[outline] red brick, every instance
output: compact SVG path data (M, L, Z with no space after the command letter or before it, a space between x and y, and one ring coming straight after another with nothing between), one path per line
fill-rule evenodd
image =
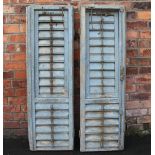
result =
M129 125L136 124L137 122L137 118L135 117L127 117L126 119L126 123Z
M23 112L27 112L27 105L25 104L26 105L21 105L21 111Z
M12 0L12 3L33 3L35 1L33 0Z
M131 58L129 62L129 65L133 66L137 66L138 65L139 59L137 58Z
M26 71L15 71L15 77L13 78L18 79L26 79Z
M151 73L151 67L141 67L139 71L140 74L144 74Z
M9 4L10 2L10 0L3 0L3 4Z
M136 86L136 91L139 92L150 92L151 90L151 85L149 84L141 84Z
M137 123L150 123L151 121L151 116L144 116L142 117L138 117L137 119Z
M139 37L139 33L136 31L127 31L127 39L134 39Z
M3 12L5 15L5 13L7 14L10 13L8 14L13 13L15 12L15 8L13 6L7 5L3 5Z
M127 67L126 71L127 75L133 75L138 74L138 68L134 67Z
M147 109L134 109L130 110L126 110L126 116L129 117L140 116L148 114L147 113Z
M10 105L3 105L3 112L10 112Z
M134 57L138 56L138 50L136 49L127 49L127 57Z
M128 77L127 75L126 80L127 85L128 83L132 84L130 83L136 83L136 78L135 77L137 76L130 76Z
M11 86L11 80L5 80L4 78L3 83L3 87L6 88L10 88Z
M15 88L25 88L26 86L26 82L27 81L23 80L18 81L20 80L16 81L12 81L12 86Z
M150 48L151 46L151 41L149 40L140 40L139 43L139 47L144 48Z
M14 42L25 43L26 41L26 36L22 34L18 34L16 35L11 35L10 38L10 42Z
M144 105L139 102L141 101L127 101L125 106L127 110L128 109L136 109L143 108L142 105Z
M5 105L3 106L4 112L20 112L21 110L20 105Z
M151 38L151 32L149 31L144 31L140 32L140 38L144 39L147 38Z
M135 78L137 83L150 83L151 81L151 75L147 74L149 75L139 75L139 76Z
M78 51L74 52L74 60L80 60L80 53L81 52Z
M26 45L24 44L16 44L16 52L26 52Z
M80 20L80 16L79 12L74 12L74 19L76 20Z
M151 49L141 48L140 51L140 56L146 57L150 57L151 55Z
M26 96L27 95L26 90L26 88L19 88L15 90L15 95L18 96Z
M3 72L3 78L6 79L10 79L14 77L14 72L12 71L8 71L10 72Z
M21 6L23 5L16 5L14 9L15 13L18 14L25 14L26 12L26 5Z
M20 125L21 128L28 128L28 123L26 122L21 122Z
M19 128L20 127L20 123L18 122L14 122L10 121L8 122L4 122L4 128Z
M13 120L25 120L25 116L24 113L13 113Z
M151 18L151 12L149 11L138 11L136 14L137 19L139 19L142 20L140 19L145 20L150 20Z
M5 15L3 15L3 24L6 24L7 22L7 16Z
M3 56L3 60L6 61L10 61L10 54L8 53L4 53Z
M26 96L21 96L19 97L9 97L8 99L8 103L11 104L22 105L27 103L27 99Z
M6 105L8 104L8 97L3 97L3 104Z
M14 52L15 50L15 44L8 44L6 47L6 52Z
M151 101L150 100L147 100L143 101L127 101L125 106L127 110L128 109L137 109L150 108L151 106Z
M20 28L18 24L15 24L11 25L13 24L8 25L4 24L6 25L3 25L3 32L6 33L16 33L20 32Z
M5 34L3 36L3 43L8 43L10 40L10 36Z
M136 18L136 12L134 11L130 11L129 13L128 11L126 15L127 19L128 20L132 20Z
M15 53L11 55L11 60L14 61L25 61L26 59L26 54L24 53Z
M129 100L149 100L150 98L150 93L133 93L129 95Z
M127 43L127 48L136 48L137 46L138 45L136 40L128 40Z
M58 3L60 1L54 0L35 0L35 3L46 3L57 2ZM62 4L62 1L61 2Z
M5 96L14 96L15 94L15 93L13 88L8 88L10 89L4 89L4 93L3 91L4 95Z
M26 16L24 15L17 15L19 16L15 15L7 14L8 15L4 15L4 17L5 23L12 24L19 24L26 23Z
M26 65L25 62L17 62L19 63L15 62L8 62L4 64L4 70L25 70L26 69Z
M79 35L80 33L80 22L76 22L74 25L74 28L77 32L78 30Z
M3 120L8 121L9 120L13 120L12 115L12 113L3 113Z
M26 48L25 44L8 44L6 47L6 52L10 52L8 53L13 52L24 52L25 54Z
M20 24L20 32L26 32L26 24Z
M132 5L133 10L134 9L145 10L150 10L151 8L151 2L133 2Z
M136 91L136 87L133 83L132 85L130 84L126 84L126 92L135 92Z
M150 66L151 64L151 59L146 58L143 58L139 59L139 65L144 66Z
M147 27L147 22L145 21L137 21L133 22L127 22L127 29L136 30L146 29Z

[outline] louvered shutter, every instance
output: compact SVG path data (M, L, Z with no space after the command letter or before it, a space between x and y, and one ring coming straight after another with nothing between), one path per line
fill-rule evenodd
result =
M89 5L81 7L81 51L80 66L81 86L80 95L81 99L80 104L81 113L80 115L81 119L80 136L80 147L81 151L102 151L119 150L123 149L124 145L124 140L123 142L124 134L124 80L125 68L124 70L125 58L125 23L124 21L125 17L124 8L115 6L114 7L108 6Z
M39 6L34 5L27 8L27 67L28 89L28 120L29 138L30 150L73 150L73 85L73 74L72 70L73 64L72 62L73 58L72 48L73 22L73 12L71 6Z

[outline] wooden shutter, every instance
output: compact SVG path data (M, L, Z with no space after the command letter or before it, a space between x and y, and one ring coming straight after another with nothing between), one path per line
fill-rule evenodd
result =
M102 151L119 150L123 149L124 145L123 139L124 137L124 97L125 91L124 87L125 63L125 20L124 22L125 15L123 7L111 6L106 6L89 5L81 7L81 50L80 67L81 85L80 94L81 98L80 105L81 112L80 117L81 117L80 140L80 147L81 151Z
M73 83L73 74L72 70L73 64L72 62L73 58L73 46L72 42L73 36L73 15L72 6L34 6L27 7L27 67L28 89L28 120L29 138L30 150L73 150Z

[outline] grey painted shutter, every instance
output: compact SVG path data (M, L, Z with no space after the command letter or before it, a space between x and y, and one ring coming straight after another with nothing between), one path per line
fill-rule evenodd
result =
M72 64L73 55L72 51L73 47L72 41L73 27L73 15L72 6L37 6L36 5L28 7L27 12L27 67L28 89L28 120L29 138L30 150L73 150L73 86L73 74L72 70L73 62Z
M124 9L120 7L90 5L88 6L83 6L81 9L81 56L80 61L81 89L80 114L81 119L80 136L80 151L102 151L119 150L123 149L124 145L123 139L124 137L124 80L125 71L124 69L125 59L125 24L124 20L125 18Z

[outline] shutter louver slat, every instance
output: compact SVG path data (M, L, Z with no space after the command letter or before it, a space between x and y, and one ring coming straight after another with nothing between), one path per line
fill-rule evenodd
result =
M30 37L36 39L29 41L28 39L28 46L31 46L32 49L28 51L28 63L31 75L29 78L35 85L29 86L29 91L35 95L29 95L30 102L31 114L29 111L29 134L30 136L29 141L31 150L73 150L73 103L72 94L73 88L72 83L73 79L72 74L72 23L72 7L68 6L29 6L27 12L29 17L28 21L29 25L28 28ZM34 25L31 25L30 19L34 21ZM33 28L34 33L35 34L31 33ZM71 76L68 76L69 71ZM60 101L61 97L63 99ZM32 124L33 128L30 126ZM33 121L30 119L33 118ZM33 46L36 48L32 48Z
M123 53L118 52L123 52L118 45L123 38L119 38L120 32L122 35L122 24L118 22L121 18L121 13L119 13L120 7L112 7L112 9L101 7L97 5L86 5L81 8L81 58L81 62L80 66L82 69L80 70L81 78L81 103L80 107L81 111L81 124L80 151L103 151L118 150L123 149L123 126L122 122L123 118L120 114L122 107L123 101L124 83L120 84L119 77L119 66L122 63L120 58L123 57ZM121 86L123 91L119 93Z

